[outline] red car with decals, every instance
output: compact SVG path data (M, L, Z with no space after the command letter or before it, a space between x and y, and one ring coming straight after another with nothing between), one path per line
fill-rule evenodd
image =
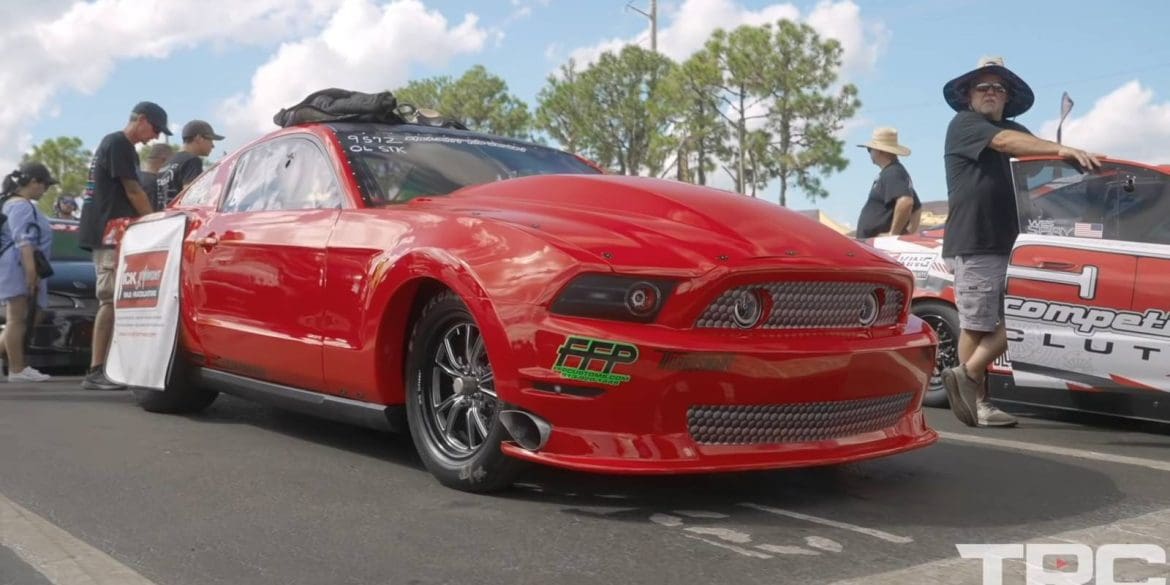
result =
M1170 301L1164 291L1170 286L1170 168L1110 158L1100 170L1088 174L1060 159L1032 157L1012 161L1020 233L1009 266L1005 311L1009 345L1008 356L991 367L991 390L994 401L1170 422L1170 366ZM925 302L953 306L953 290L925 287L915 292L915 313L931 322L918 308ZM872 244L894 255L901 238L878 238ZM926 402L945 404L945 395L932 394ZM940 358L948 354L940 329Z
M426 467L445 485L478 492L506 487L524 461L597 473L660 474L749 470L844 463L926 447L938 438L922 419L921 402L935 356L935 333L908 310L914 282L910 272L873 249L774 204L677 181L609 175L578 157L542 146L459 130L410 124L331 122L282 128L242 148L208 170L160 214L188 216L182 248L178 348L164 390L134 390L140 405L154 412L192 412L207 407L219 391L379 429L408 430Z

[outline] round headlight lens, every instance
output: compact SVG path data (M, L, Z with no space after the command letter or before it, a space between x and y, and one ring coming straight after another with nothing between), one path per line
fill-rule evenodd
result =
M625 300L627 308L631 313L637 316L644 316L654 312L657 308L661 298L661 294L658 288L652 284L647 282L638 282L631 286L627 291Z
M739 293L736 298L733 308L733 319L737 327L746 329L756 326L763 319L765 304L760 290L746 290Z
M865 297L862 302L859 312L859 320L862 327L869 327L875 323L880 312L882 301L882 296L877 289Z

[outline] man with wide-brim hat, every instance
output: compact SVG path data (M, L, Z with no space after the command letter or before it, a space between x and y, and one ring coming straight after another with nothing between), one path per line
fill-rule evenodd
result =
M916 218L920 213L921 203L915 191L909 174L900 161L898 156L909 156L910 149L900 144L897 129L890 127L879 127L874 130L870 142L858 145L868 150L871 161L880 168L879 176L875 179L868 197L861 211L857 225L856 236L861 239L889 235L901 235L918 230Z
M954 268L954 287L961 331L958 350L961 365L941 372L952 412L968 426L1014 426L1017 419L995 408L987 398L986 368L1007 350L1004 305L1008 261L1019 230L1009 161L1012 156L1061 156L1089 171L1100 167L1099 156L1035 137L1023 126L1009 119L1027 112L1034 102L1034 93L1022 78L1006 67L1001 57L983 57L977 67L947 82L943 88L944 99L956 112L946 132L944 151L949 208L942 254Z

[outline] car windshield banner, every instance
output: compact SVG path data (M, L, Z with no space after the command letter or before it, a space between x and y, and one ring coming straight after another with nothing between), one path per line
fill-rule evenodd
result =
M132 224L121 239L114 297L115 322L106 373L110 379L133 387L163 389L176 345L179 314L179 285L181 248L186 226L186 216L178 215L162 219Z

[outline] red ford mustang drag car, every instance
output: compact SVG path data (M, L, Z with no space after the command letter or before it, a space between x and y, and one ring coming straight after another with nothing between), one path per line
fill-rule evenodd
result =
M930 445L938 436L924 424L920 402L935 359L936 336L908 307L914 279L908 270L875 250L774 204L675 181L608 175L578 157L551 148L460 130L413 124L324 122L282 128L244 147L201 175L168 209L140 222L183 213L189 219L182 244L177 351L164 389L134 391L144 409L162 412L198 412L223 392L375 428L408 430L426 467L445 485L478 492L506 487L524 461L593 472L668 473L749 470L839 463L888 455Z

